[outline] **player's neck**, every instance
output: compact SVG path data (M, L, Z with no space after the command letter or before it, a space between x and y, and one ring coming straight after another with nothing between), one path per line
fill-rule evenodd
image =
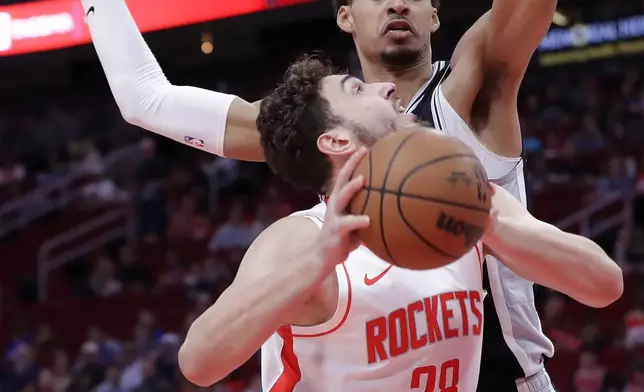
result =
M386 67L381 63L366 61L362 61L362 72L367 83L388 82L392 82L396 84L398 98L400 98L404 106L406 107L418 90L432 75L432 67L431 58L428 56L417 63L409 67L398 69L393 69Z

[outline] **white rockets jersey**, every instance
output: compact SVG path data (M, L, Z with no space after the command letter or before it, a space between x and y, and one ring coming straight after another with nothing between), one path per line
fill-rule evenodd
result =
M411 271L393 266L378 258L364 246L351 253L344 263L335 268L339 286L337 310L328 322L312 327L283 326L265 342L262 348L262 383L264 392L385 392L418 391L475 392L478 381L482 341L484 291L482 285L482 250L480 243L461 259L445 267L424 271ZM321 226L326 206L321 203L311 209L293 214L309 218Z
M496 361L517 362L519 367L515 379L535 374L543 368L543 356L552 357L554 350L552 342L543 334L534 301L533 283L520 277L504 265L492 257L488 257L486 263L490 284L489 289L492 295L500 326L499 336L491 336L497 334L497 327L486 330L486 351L483 358L492 358ZM451 73L449 62L439 61L434 64L432 76L419 90L412 99L407 109L407 113L413 113L419 118L432 124L435 128L460 140L470 147L483 165L490 180L504 188L525 205L527 200L524 173L524 161L520 158L503 157L487 149L468 125L451 106L443 94L442 83ZM503 359L495 347L504 344L508 347L514 358ZM488 316L488 326L494 321Z

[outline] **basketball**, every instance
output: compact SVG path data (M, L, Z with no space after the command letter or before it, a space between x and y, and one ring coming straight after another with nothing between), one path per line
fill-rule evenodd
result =
M471 149L457 139L426 128L409 128L395 133L377 142L359 164L353 176L364 175L365 185L350 202L349 213L369 215L371 222L367 229L358 231L359 238L374 254L393 265L414 270L423 270L441 267L457 260L470 251L480 239L487 225L491 207L491 195L485 170Z

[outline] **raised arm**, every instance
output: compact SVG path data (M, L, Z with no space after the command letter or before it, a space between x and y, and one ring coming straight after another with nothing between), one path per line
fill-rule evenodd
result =
M494 0L491 10L481 20L485 30L484 59L488 69L499 69L510 79L519 84L529 63L530 59L549 29L557 4L557 0Z
M606 307L618 299L623 293L623 276L620 268L594 241L581 236L565 232L532 216L525 207L503 188L494 185L493 208L498 214L485 234L483 240L490 253L521 277L561 292L588 306L595 307Z
M185 144L202 149L214 154L249 161L264 161L255 124L259 105L249 103L235 96L188 86L175 86L168 81L137 27L124 0L81 0L87 16L87 21L95 48L116 102L125 120L135 125Z
M521 134L517 109L517 96L520 85L532 55L547 32L556 8L557 0L493 0L492 8L480 18L463 36L456 47L451 60L452 72L443 85L443 90L446 98L461 117L472 126L485 146L497 154L507 157L518 157L522 150Z

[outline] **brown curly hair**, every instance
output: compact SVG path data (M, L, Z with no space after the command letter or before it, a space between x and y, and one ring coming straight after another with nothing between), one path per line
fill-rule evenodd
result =
M284 80L271 94L262 100L256 124L259 131L261 144L264 150L266 161L272 171L296 187L307 189L317 192L323 192L331 176L332 166L327 156L320 152L317 146L317 139L324 132L342 123L340 119L332 114L328 100L321 95L321 83L324 78L333 74L333 67L318 57L308 56L290 66L285 75Z
M350 6L354 0L332 0L332 4L334 9L336 15L341 6ZM440 0L431 0L431 3L437 10L440 6Z

